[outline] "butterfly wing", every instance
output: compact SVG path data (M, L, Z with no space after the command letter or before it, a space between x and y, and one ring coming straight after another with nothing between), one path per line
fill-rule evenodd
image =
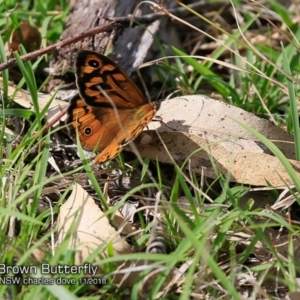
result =
M74 136L77 132L83 147L88 150L93 151L99 151L100 153L96 158L96 162L102 163L112 158L121 151L123 146L135 138L152 119L156 111L156 104L146 102L141 92L122 69L118 65L108 58L94 51L83 50L78 53L76 60L76 82L80 95L75 96L70 102L68 110L68 118L67 122L72 124L71 132Z
M68 109L68 116L67 123L71 123L72 125L70 132L73 137L75 137L77 132L83 147L88 150L93 151L100 151L100 154L96 158L97 163L102 163L112 158L120 152L125 145L135 138L152 119L156 111L154 103L148 103L136 108L129 108L119 109L116 111L108 107L99 107L89 106L78 95L71 99Z
M110 107L114 106L118 108L126 108L139 106L147 102L138 87L133 83L124 70L119 67L114 61L103 55L93 51L85 50L80 50L76 58L76 83L80 94L87 104L98 107ZM104 89L106 94L102 93ZM113 106L111 103L113 100Z
M77 131L80 140L84 148L90 151L101 151L111 143L113 139L117 134L120 130L115 121L115 116L110 114L114 111L110 108L100 108L87 105L77 94L70 102L68 109L68 117L67 122L72 124L70 131L72 137L75 137Z

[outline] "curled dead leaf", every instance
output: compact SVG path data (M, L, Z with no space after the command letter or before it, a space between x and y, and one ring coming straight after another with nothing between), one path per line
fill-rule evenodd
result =
M19 45L22 44L26 50L28 52L32 52L40 48L41 42L41 35L38 29L27 22L20 22L20 27L16 28L13 30L9 44L9 50L13 52L19 50Z
M12 52L15 51L19 51L19 46L22 44L28 53L36 50L40 48L41 42L41 35L38 29L27 22L21 22L19 27L14 29L11 36L9 44L9 48Z

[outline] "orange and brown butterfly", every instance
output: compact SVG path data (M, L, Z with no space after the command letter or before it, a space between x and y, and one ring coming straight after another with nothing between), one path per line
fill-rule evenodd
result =
M71 132L74 137L77 131L82 147L88 150L100 152L94 161L98 163L103 163L111 159L121 151L123 147L135 138L149 123L154 116L156 112L157 107L156 103L148 103L139 89L129 77L124 70L119 67L115 62L103 55L93 51L85 50L80 50L77 55L75 64L76 74L76 85L80 94L71 99L68 109L68 114L67 123L71 123Z

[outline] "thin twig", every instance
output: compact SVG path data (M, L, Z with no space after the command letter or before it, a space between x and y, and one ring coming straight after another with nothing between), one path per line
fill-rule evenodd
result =
M87 37L97 34L101 32L106 32L128 25L132 23L132 16L124 17L112 17L104 16L103 18L112 21L108 23L98 26L81 33L74 37L68 38L62 41L39 50L21 56L22 61L26 61L35 59L43 55L51 52L65 47L69 45L77 42ZM134 17L134 22L145 24L150 23L164 16L168 16L170 12L176 15L179 15L186 12L184 8L178 7L168 10L164 9L163 6L159 6L161 10L160 13L155 12L141 17ZM7 62L0 64L0 72L6 69L13 67L17 65L16 59L12 58L7 61ZM195 5L191 5L188 7L194 8L198 8L206 5L205 1Z
M116 28L121 26L123 24L119 22L112 21L112 22L95 27L79 34L74 37L68 38L62 41L52 45L27 54L21 56L22 61L26 61L35 59L40 56L51 52L55 50L58 50L92 35L102 32L106 32L111 31ZM16 60L17 59L12 58L7 61L7 62L0 64L0 71L10 68L17 65Z

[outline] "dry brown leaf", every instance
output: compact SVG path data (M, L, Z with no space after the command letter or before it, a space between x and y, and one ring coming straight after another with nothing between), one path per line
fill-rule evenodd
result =
M131 247L109 223L107 218L103 217L103 213L95 203L91 196L78 184L76 183L70 196L65 203L61 206L57 224L58 230L58 238L56 244L57 248L65 240L69 230L74 226L74 221L77 217L76 229L72 236L69 246L70 249L76 249L75 261L76 265L83 265L92 252L96 249L103 243L107 243L112 242L114 249L116 255L130 253L132 252ZM143 269L147 268L147 263L143 261L126 261L120 264L118 270L114 276L113 281L122 288L132 287L140 273ZM146 282L146 288L149 288L160 272L155 272L152 276L145 278ZM170 274L165 283L166 284L170 281L173 275L173 271L171 269ZM98 276L102 271L99 266L97 271ZM99 265L99 261L94 263Z
M178 162L183 162L193 151L197 151L191 158L191 163L188 167L193 171L198 173L202 172L202 168L205 168L204 174L211 178L216 178L217 175L210 159L212 159L217 170L221 172L223 175L228 176L230 181L253 185L264 186L268 186L268 183L275 187L281 187L286 184L294 184L285 169L277 158L268 154L240 149L240 152L228 150L223 145L223 143L209 142L205 139L194 135L181 132L166 132L159 134L169 152L168 154L165 148L161 143L155 131L149 131L142 133L135 143L139 151L142 155L146 155L153 160L157 159L162 162L167 163L172 163L172 158ZM296 170L300 170L300 161L289 160ZM145 144L144 140L147 140Z
M116 254L120 254L131 253L131 247L110 224L107 217L103 216L103 212L101 210L95 203L93 199L80 185L75 183L71 195L61 207L59 213L57 226L58 228L58 233L57 246L61 244L65 239L70 229L73 225L74 220L76 220L76 230L73 235L69 245L70 249L76 249L75 263L78 265L82 265L88 258L92 252L102 244L112 242Z
M241 121L256 130L275 143L278 148L289 158L294 158L293 136L287 133L267 120L258 118L253 114L223 102L195 95L176 98L163 102L157 114L163 122L153 122L149 125L149 129L157 129L169 153L165 149L161 143L155 131L148 131L141 134L135 143L140 153L148 156L152 159L157 159L162 162L172 163L172 158L176 161L183 162L193 151L197 151L192 157L192 162L189 167L196 172L201 172L204 166L207 177L215 178L217 175L211 163L211 158L219 171L226 176L230 175L230 180L235 182L252 185L267 186L269 182L273 187L279 187L293 183L286 171L276 157L270 154L270 152L265 146L258 142L254 136L234 121L233 119ZM300 163L291 159L290 161L296 171L300 170ZM131 150L130 145L126 148Z
M16 88L14 84L10 83L9 82L8 91L8 97L14 98L13 99L13 101L23 107L33 112L34 112L34 109L31 97L29 91L21 89L20 90L16 92ZM54 98L51 103L49 107L45 116L49 122L67 106L68 106L68 102L64 101ZM52 96L50 94L38 93L38 94L39 107L41 111L49 102ZM3 90L3 81L1 77L0 78L0 90Z
M49 122L53 119L68 106L68 102L58 99L54 98L51 102L45 115L46 120ZM25 90L21 90L18 94L19 97L14 97L14 102L21 104L20 101L21 99L22 103L27 102L30 106L30 110L34 112L34 110L31 97L29 92ZM40 111L48 104L52 97L50 94L38 93L38 99Z
M300 298L300 292L298 291L294 291L296 292L289 292L286 298L288 300L299 300ZM299 287L299 279L297 279L298 285Z
M113 219L113 223L115 227L119 229L119 232L121 229L122 234L125 235L134 235L138 230L138 228L134 225L126 221L119 211L117 211ZM139 234L137 238L140 237L140 234Z
M180 97L163 101L156 115L163 123L155 121L149 124L149 129L155 129L159 132L181 131L205 138L209 141L223 141L224 147L231 151L235 151L239 152L241 148L246 151L245 147L250 147L251 151L253 146L259 152L266 152L267 150L252 134L234 121L235 120L239 121L249 126L259 132L267 138L273 141L280 150L290 159L295 159L293 136L269 121L258 117L251 113L247 112L242 109L217 100L198 95Z
M29 102L23 92L27 92L24 90L22 90L22 89L16 92L16 87L13 83L9 82L8 87L8 97L13 98L13 101L17 103L21 106L28 109L32 110L33 109L33 105ZM0 89L2 92L3 88L3 80L1 76L0 78ZM13 97L14 93L16 95ZM28 92L27 93L28 95Z

